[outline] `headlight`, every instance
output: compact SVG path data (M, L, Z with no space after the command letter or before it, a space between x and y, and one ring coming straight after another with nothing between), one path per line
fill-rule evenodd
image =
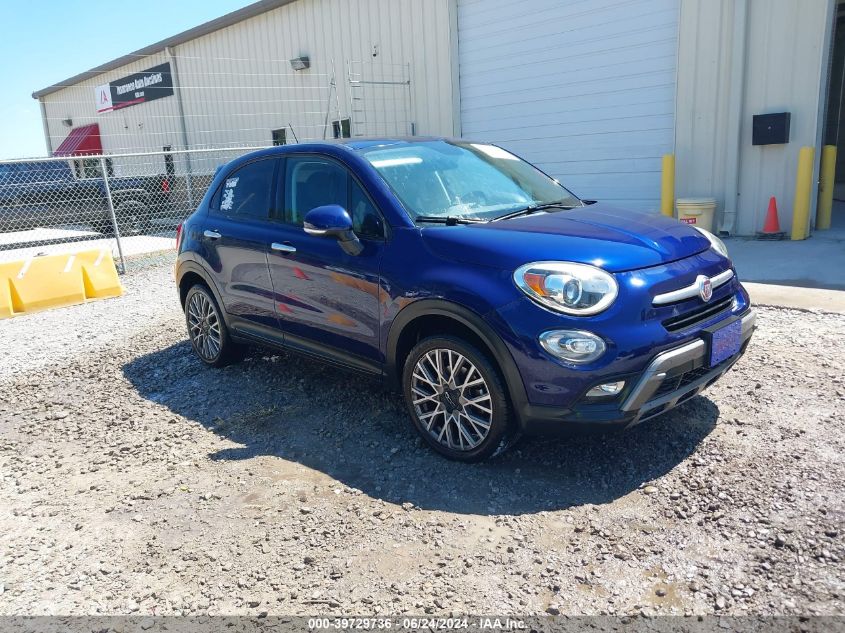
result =
M614 277L605 271L591 265L546 261L529 263L517 269L514 274L514 280L518 287L537 303L556 311L579 316L594 315L608 308L614 301L618 293L618 286Z
M697 226L692 226L709 240L712 248L718 253L724 257L728 258L729 257L727 249L723 241L718 237L709 231Z

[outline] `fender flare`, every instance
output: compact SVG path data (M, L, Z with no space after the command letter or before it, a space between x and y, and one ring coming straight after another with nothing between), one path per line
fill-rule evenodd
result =
M420 299L403 308L393 320L387 338L385 360L385 374L389 382L395 386L400 384L402 368L398 367L396 358L398 343L402 333L409 324L418 318L433 315L449 317L471 330L482 341L493 356L501 372L515 410L519 411L521 405L527 401L527 396L521 375L511 354L503 340L481 316L459 304L439 299Z
M203 265L194 260L183 260L177 264L176 277L177 292L179 293L181 305L181 286L183 277L190 272L197 274L211 291L228 325L228 316L225 310L221 295L217 287Z

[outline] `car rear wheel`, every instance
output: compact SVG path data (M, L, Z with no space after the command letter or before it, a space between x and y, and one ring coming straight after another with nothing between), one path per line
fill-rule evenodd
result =
M426 338L413 348L406 359L403 374L403 392L414 426L425 442L435 450L450 459L466 462L481 461L507 448L513 435L511 427L511 407L499 373L485 355L461 339L446 336Z
M230 337L218 306L212 294L204 285L196 284L189 289L185 301L185 314L188 333L193 349L197 356L207 365L215 367L222 367L240 358L241 347L232 341Z

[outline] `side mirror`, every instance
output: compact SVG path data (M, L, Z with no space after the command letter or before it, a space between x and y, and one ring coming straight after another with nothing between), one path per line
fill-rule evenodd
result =
M344 251L351 255L358 255L362 252L363 247L353 230L352 221L347 211L341 205L324 205L313 209L306 214L303 228L306 233L313 236L328 237L333 237L338 240L339 244Z

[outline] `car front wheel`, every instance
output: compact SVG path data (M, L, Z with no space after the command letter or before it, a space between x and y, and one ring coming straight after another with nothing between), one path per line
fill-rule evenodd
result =
M512 436L510 403L498 372L485 355L463 340L449 336L426 338L411 350L405 362L403 373L403 392L414 426L425 442L435 450L450 459L466 462L480 461L506 449Z

